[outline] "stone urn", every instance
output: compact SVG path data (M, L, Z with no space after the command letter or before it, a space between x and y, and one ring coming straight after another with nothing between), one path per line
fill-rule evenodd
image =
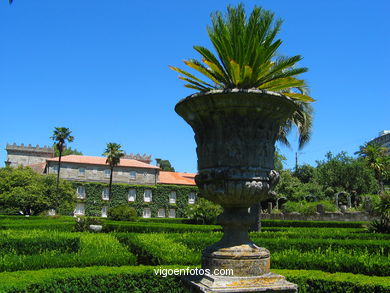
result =
M236 278L257 278L261 276L269 276L270 262L270 254L268 250L257 246L249 238L248 232L249 228L255 221L255 217L248 212L249 208L255 204L274 196L272 189L279 180L279 174L273 169L275 145L280 126L296 110L296 104L290 99L280 94L256 89L234 89L230 90L215 90L188 96L177 103L175 110L193 129L197 146L198 168L198 175L194 178L200 191L200 196L220 205L225 209L218 218L218 222L223 228L224 234L221 240L203 251L202 256L202 268L210 271L212 280L203 280L203 285L210 288L222 285L213 277L213 272L217 269L232 269ZM271 276L277 279L274 283L285 282L284 277L279 278ZM295 292L295 287L289 291L277 291L280 292Z

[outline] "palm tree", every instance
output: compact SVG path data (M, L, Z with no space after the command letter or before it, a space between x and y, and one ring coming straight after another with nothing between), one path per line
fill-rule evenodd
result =
M380 192L382 195L384 192L384 179L389 175L390 171L390 157L387 153L388 149L377 144L367 143L362 146L360 146L360 150L354 154L357 154L364 159L368 167L372 169L377 180Z
M63 127L55 127L54 131L53 132L53 136L49 138L55 141L55 145L54 145L59 154L58 166L57 175L57 189L58 189L60 173L61 164L61 160L62 154L65 148L66 141L70 143L74 140L74 137L70 135L71 131L67 128Z
M111 191L112 185L113 171L114 167L118 165L120 162L120 158L124 156L125 154L123 150L121 150L121 145L116 143L107 143L107 146L103 155L107 157L106 162L106 163L110 165L110 171L109 192L109 198L111 198Z
M256 89L272 91L280 93L296 102L297 109L280 129L279 136L279 141L289 145L286 137L294 124L297 128L299 133L299 149L310 139L312 121L312 108L309 102L315 101L308 95L308 88L305 81L296 77L307 71L306 67L297 67L296 64L303 58L299 55L288 57L280 56L277 51L282 43L281 39L275 39L282 25L282 19L275 20L273 13L256 6L247 19L243 4L239 4L236 8L228 6L228 11L226 15L217 12L212 15L212 27L208 27L208 34L217 55L205 47L199 46L193 47L201 56L201 61L194 59L183 61L186 65L207 77L211 81L205 81L179 68L170 66L171 69L182 74L179 78L187 82L186 87L205 92L215 89Z

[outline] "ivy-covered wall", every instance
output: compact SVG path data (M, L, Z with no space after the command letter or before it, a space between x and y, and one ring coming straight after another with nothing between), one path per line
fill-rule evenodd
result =
M169 217L169 210L173 208L176 210L176 217L179 218L186 217L185 210L188 204L189 196L191 192L197 193L199 189L195 186L169 185L154 185L156 186L144 185L114 184L112 186L112 193L109 200L103 200L102 197L103 189L108 187L108 184L101 183L79 182L73 182L76 191L77 186L84 186L86 195L85 199L78 199L76 202L85 203L85 216L101 216L102 209L104 206L113 207L124 204L127 204L135 208L139 217L142 217L143 209L147 207L151 209L151 217L157 217L158 209L163 208L165 209L165 217ZM151 202L144 202L144 192L147 188L152 191L152 198ZM128 194L130 189L136 189L136 198L134 202L128 202ZM174 204L169 203L169 195L172 191L176 191L176 203Z

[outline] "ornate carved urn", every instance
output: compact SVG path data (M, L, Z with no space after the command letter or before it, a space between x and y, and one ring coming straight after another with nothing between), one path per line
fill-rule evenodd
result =
M195 179L200 191L200 196L219 204L225 209L218 219L223 228L225 234L221 240L203 251L202 260L202 269L209 269L212 273L214 269L229 268L234 270L234 276L243 277L258 276L269 273L270 261L269 251L256 245L249 239L248 232L249 227L256 219L250 215L248 210L250 206L273 196L272 188L278 182L279 174L273 169L274 163L274 146L280 126L293 112L296 106L294 102L281 94L258 90L234 90L218 90L191 95L177 103L175 110L193 129L197 145L198 169L198 174Z

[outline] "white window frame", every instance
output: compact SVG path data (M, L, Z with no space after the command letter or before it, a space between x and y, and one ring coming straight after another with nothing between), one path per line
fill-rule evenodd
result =
M144 190L144 202L152 202L152 190L148 189Z
M77 194L77 198L81 199L85 199L86 197L85 187L83 186L77 186L76 192ZM80 192L81 191L83 192Z
M105 169L104 172L104 177L106 178L110 178L111 172L111 170L109 169Z
M85 204L83 203L76 203L76 206L74 211L74 215L78 215L80 216L85 215Z
M102 193L102 200L109 200L109 189L108 187L104 187Z
M158 212L157 217L161 218L165 218L166 217L166 213L164 208L160 208L159 210L158 208Z
M128 201L131 202L135 202L136 198L136 189L129 189L128 194Z
M195 204L196 198L196 193L192 192L188 195L188 204Z
M59 173L58 172L58 165L53 165L52 169L55 174Z
M169 194L169 203L172 204L176 204L176 191L171 191Z
M129 174L129 179L132 180L136 180L137 174L137 172L135 171L130 171Z
M79 169L78 167L78 176L79 176L82 177L80 176L84 177L86 173L86 169L84 167L80 167Z
M102 209L101 213L101 217L107 218L108 214L108 206L103 206Z
M176 209L170 209L169 212L169 218L176 218Z
M143 211L143 218L151 218L151 209L149 208L144 208Z
M98 170L99 169L95 168L93 170L93 174L97 174Z

